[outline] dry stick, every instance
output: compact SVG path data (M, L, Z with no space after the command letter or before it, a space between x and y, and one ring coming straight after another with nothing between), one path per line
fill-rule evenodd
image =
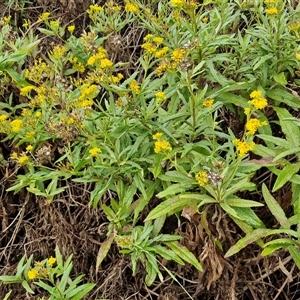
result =
M278 292L273 300L275 300L279 297L285 286L288 282L291 282L291 280L288 275L286 279L284 282L278 291ZM295 269L295 265L294 263L290 272L290 274L293 273L294 267Z
M7 227L5 231L18 219L18 221L16 225L16 227L13 233L11 238L5 247L1 254L0 259L1 261L2 257L10 244L14 242L15 239L19 228L21 223L22 223L25 211L25 208L29 200L29 196L27 194L25 202L22 207L22 208L19 212L15 219L13 220L12 224L8 227ZM20 215L20 219L19 217Z

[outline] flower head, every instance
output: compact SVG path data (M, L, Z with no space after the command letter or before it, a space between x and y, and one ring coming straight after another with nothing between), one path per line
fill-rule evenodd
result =
M267 100L266 98L258 97L260 98L255 98L247 102L250 104L254 106L256 110L257 109L261 109L265 108L268 104Z
M208 99L203 102L203 106L208 108L212 108L214 101L214 99Z
M12 131L16 133L20 131L21 129L21 127L23 123L23 121L19 119L15 119L17 120L13 120L11 123L11 127Z
M267 15L277 15L278 14L278 10L274 7L271 7L265 10L265 11Z
M38 270L34 269L30 269L32 270L29 270L27 274L29 279L31 280L36 278L38 275Z
M137 81L135 79L133 80L132 80L130 84L129 85L129 86L132 91L133 92L138 95L140 92L140 87Z
M263 126L267 124L267 122L265 121L262 122L255 118L251 118L246 124L245 127L247 131L247 134L250 135L254 135L259 127Z
M51 256L48 260L48 264L51 268L53 266L56 261L56 258L55 258Z
M236 147L238 152L238 155L241 157L247 154L248 152L253 150L255 145L255 143L253 141L249 143L248 143L244 141L238 140L240 139L235 139L233 142L233 143Z
M196 174L195 178L197 181L199 185L199 186L203 186L208 183L209 179L208 181L208 176L206 175L208 175L206 171L200 171L200 172Z
M155 140L159 140L163 135L163 133L159 132L158 132L151 137Z
M75 29L75 25L69 25L67 28L70 33L72 34L73 33Z
M135 13L139 13L139 9L138 5L131 3L126 3L125 7L125 11Z
M159 140L155 142L155 146L154 151L156 153L163 153L168 152L172 150L172 148L169 142L165 140Z
M89 155L92 157L96 157L100 152L101 154L101 150L97 147L95 147L89 150Z
M164 92L163 91L159 91L161 92L158 92L155 94L157 102L159 102L159 103L165 100L166 100L166 96Z

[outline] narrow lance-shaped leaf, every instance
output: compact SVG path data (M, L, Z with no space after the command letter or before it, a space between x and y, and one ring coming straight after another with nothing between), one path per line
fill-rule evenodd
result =
M277 191L279 189L291 179L293 175L297 173L299 171L300 167L300 163L291 163L283 168L280 172L274 184L272 191L273 192Z
M247 234L242 238L226 252L225 257L226 258L231 256L237 253L248 245L258 240L266 235L270 230L271 229L257 229Z
M203 271L203 269L200 263L193 253L190 252L186 247L175 241L171 242L166 242L167 245L183 260L191 264L195 267L200 271Z
M288 229L290 228L290 225L288 220L282 208L270 193L265 184L263 184L262 189L263 195L267 205L272 214L280 224L283 228Z

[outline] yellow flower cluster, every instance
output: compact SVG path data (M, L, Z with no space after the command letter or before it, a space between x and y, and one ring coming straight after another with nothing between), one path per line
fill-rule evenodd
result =
M162 91L158 92L154 95L156 96L156 101L159 103L164 102L162 101L166 100L166 96L164 92Z
M266 14L269 15L277 15L278 13L278 12L277 8L273 7L265 9Z
M139 6L135 4L131 3L130 3L126 1L125 10L127 12L128 12L137 13L135 14L139 13Z
M30 269L32 270L29 270L27 274L29 279L32 280L36 278L37 278L38 274L38 270L34 269Z
M38 21L38 22L47 21L49 19L50 13L48 12L44 12L43 14L39 16Z
M80 88L81 94L78 99L77 103L78 107L85 107L92 106L94 102L93 102L92 98L93 99L98 95L99 91L99 90L98 86L93 84L91 85L87 84L83 84Z
M205 101L204 99L203 106L208 108L212 108L214 101L214 99L206 99Z
M12 132L18 133L20 131L23 124L23 121L20 119L16 119L12 121L11 124L11 128Z
M254 135L258 129L258 128L262 126L267 125L267 122L265 121L262 122L255 118L250 118L247 122L245 126L246 130L247 130L246 134L249 135Z
M130 90L131 89L133 93L137 95L140 94L140 87L137 81L134 79L134 81L133 79L129 85Z
M155 70L156 74L160 76L163 73L167 70L174 70L177 68L178 68L185 58L186 54L188 53L188 49L178 48L176 49L174 49L171 55L171 58L166 58L160 62L158 66Z
M173 149L172 148L169 142L165 140L164 140L160 138L164 135L162 133L158 132L151 137L155 140L156 140L155 143L154 152L157 153L164 153L169 152Z
M253 99L247 102L252 105L255 109L259 109L260 110L264 108L268 105L267 100L266 98L262 97L262 92L259 90L255 90L250 94L250 98Z
M233 143L236 147L238 152L238 155L241 157L247 154L248 152L253 150L255 145L256 144L252 141L248 143L246 141L242 141L238 139L235 139L233 142Z
M163 45L164 39L161 37L155 37L151 34L147 34L144 39L145 40L145 44L144 42L141 47L144 49L145 49L146 53L151 54L155 54L153 55L157 58L161 58L166 55L169 49L167 46L161 48L162 43Z
M56 258L55 258L51 256L48 260L49 261L47 261L49 266L52 267L56 261Z
M66 48L65 46L55 45L49 55L49 57L54 59L57 60L61 59L62 57L66 52Z
M24 75L25 78L36 83L40 83L44 81L44 78L50 78L53 76L53 72L54 72L53 68L45 62L40 58L40 59L34 61L34 65L28 69L25 70Z
M197 6L197 1L195 0L171 0L170 3L172 7L177 8L183 8L188 10L193 9L195 9Z
M86 70L85 69L84 65L80 62L79 61L77 57L73 57L68 60L72 63L72 68L76 71L80 73L82 73Z
M20 95L23 96L28 96L29 93L34 89L35 89L35 87L31 85L27 86L26 86L20 89Z
M20 156L15 152L14 151L11 155L11 159L15 161L21 166L26 165L30 160L28 156L27 157L26 153L22 153Z
M68 32L69 31L72 35L75 29L75 25L69 25L67 28Z
M200 187L201 185L201 187L207 184L209 180L208 181L208 176L206 175L208 175L206 171L200 171L200 172L196 174L195 178L197 181Z
M264 3L266 4L267 8L265 10L266 14L269 15L277 15L278 13L278 9L276 7L277 1L275 0L265 0Z
M89 150L89 154L91 157L95 157L98 156L99 153L100 155L101 151L98 147L95 147Z
M107 56L107 52L104 48L100 46L97 50L97 53L93 55L88 59L87 64L91 66L95 65L100 67L102 69L110 68L113 66L113 62L108 59Z

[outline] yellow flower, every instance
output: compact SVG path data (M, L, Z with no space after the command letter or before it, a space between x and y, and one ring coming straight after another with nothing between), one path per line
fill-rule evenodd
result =
M166 46L162 48L163 49L158 50L155 52L155 56L156 58L160 58L162 57L168 52L169 48Z
M25 154L22 154L17 160L17 161L20 165L24 165L29 161L29 157Z
M155 134L151 137L155 140L159 140L163 135L164 134L159 132Z
M102 12L105 10L97 4L94 5L90 5L89 10L87 11Z
M259 98L255 98L252 100L247 102L250 104L254 106L256 110L257 109L262 109L266 107L268 105L267 100L267 99L261 97Z
M259 90L255 90L251 92L250 97L251 99L256 98L258 98L262 96L262 92Z
M109 68L113 66L113 62L110 60L106 58L104 60L103 58L100 62L100 67L104 69L105 68Z
M27 274L29 279L31 280L36 278L38 275L38 271L36 269L32 269L30 270L29 270Z
M28 132L26 134L26 138L31 139L35 136L35 132L33 131Z
M238 140L240 139L235 139L233 142L233 143L236 147L238 152L238 155L241 157L247 154L248 152L253 150L255 145L255 143L253 141L249 143Z
M297 21L293 23L289 25L288 24L288 29L295 32L296 31L300 28L300 21Z
M18 154L15 152L13 152L10 157L12 157L10 158L15 160L18 159Z
M155 52L157 47L153 44L149 42L145 42L147 43L143 43L141 47L148 53L150 53L150 54Z
M203 102L203 106L208 108L212 108L214 101L214 99L208 99Z
M67 28L70 33L72 34L73 33L75 29L75 25L69 25Z
M55 59L59 60L66 52L66 47L64 46L63 46L58 45L54 46L52 51L50 52L50 56Z
M152 40L153 36L152 34L147 34L144 38L145 42L146 41Z
M183 59L185 55L185 50L183 49L175 49L172 54L172 58L176 63L180 63Z
M185 0L171 0L171 6L177 7L181 7L186 3Z
M38 110L35 114L35 117L39 118L40 116L41 118L42 113L39 111Z
M17 133L18 132L21 130L21 127L23 123L23 121L19 119L15 119L17 120L13 120L11 123L11 127L12 131Z
M95 147L89 150L89 155L92 157L96 157L100 152L101 154L101 150L97 147Z
M161 92L158 92L155 94L157 102L159 102L159 103L165 100L166 100L166 96L164 92L163 91L159 91Z
M155 142L155 146L154 151L156 153L161 153L168 152L172 150L172 148L169 142L165 140L159 140Z
M28 145L26 148L27 151L31 152L33 150L33 146L32 145Z
M271 8L265 9L266 14L269 15L277 15L278 14L278 10L276 8L272 7Z
M4 122L7 118L7 115L0 115L0 122Z
M3 17L4 25L10 24L9 23L11 19L11 16L5 16Z
M22 88L21 87L20 94L22 96L28 96L28 95L35 87L31 85L27 86L26 86Z
M53 266L56 261L56 258L55 258L51 256L48 260L48 264L51 268Z
M153 37L153 42L157 44L158 45L162 44L164 40L164 38L160 37L155 37L154 39Z
M300 53L299 52L295 52L294 55L297 60L300 61Z
M139 12L139 8L138 5L130 3L126 3L125 7L125 11L134 13L138 13Z
M50 15L50 13L48 12L44 12L38 19L39 23L40 21L44 21L48 20L48 19Z
M200 171L200 172L196 174L195 178L200 186L203 186L208 183L209 180L208 179L207 172L205 171Z
M204 17L203 19L202 17L202 22L205 23L207 23L209 19L208 17Z
M26 28L30 26L31 25L31 21L28 19L27 21L26 19L22 25L22 27Z
M252 118L246 123L245 127L247 131L248 136L249 135L254 135L258 128L267 124L266 121L262 122L261 122L257 119L256 118Z
M137 96L140 92L140 87L137 81L135 79L133 80L132 80L130 84L129 85L129 86L133 93L137 94Z

